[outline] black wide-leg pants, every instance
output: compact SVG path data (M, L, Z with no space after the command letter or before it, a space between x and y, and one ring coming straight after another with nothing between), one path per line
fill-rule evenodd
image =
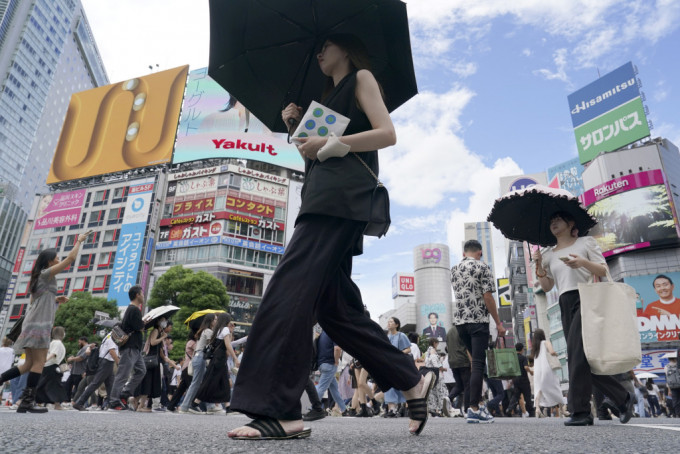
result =
M591 408L590 403L593 385L606 396L607 396L620 408L624 406L628 397L628 393L622 385L612 376L598 375L592 373L585 354L582 337L582 324L580 307L581 303L578 290L564 292L559 298L562 322L567 345L567 359L569 374L568 409L572 415L591 414Z
M365 223L351 220L321 215L306 215L299 220L289 245L266 290L252 326L234 390L230 408L253 417L269 417L281 420L301 420L300 398L308 380L312 350L312 327L317 320L324 330L341 348L360 361L381 389L386 390L393 387L399 390L407 390L415 386L421 378L410 355L406 355L390 344L383 329L364 314L364 307L359 289L351 279L352 252L362 233Z

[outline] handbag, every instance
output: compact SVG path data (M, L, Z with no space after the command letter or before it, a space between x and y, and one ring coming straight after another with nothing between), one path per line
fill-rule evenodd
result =
M63 364L59 364L56 371L60 374L63 374L69 370L69 368L67 364L65 363L61 363Z
M581 302L580 307L582 323L582 336L584 349L587 360L593 373L599 375L611 375L629 371L641 363L642 358L636 311L636 290L627 284L614 282L608 270L607 275L608 282L599 282L579 283L578 288Z
M503 380L515 378L521 376L519 361L516 350L513 348L505 348L505 342L504 338L499 337L496 342L496 347L487 351L487 356L488 376L491 378L503 379ZM501 339L503 340L501 349Z
M546 352L548 360L549 365L552 370L558 370L562 369L562 365L559 359L548 352Z
M18 338L21 333L24 319L25 319L25 315L24 313L15 323L9 332L6 336L9 339L13 342L16 342Z
M376 181L376 186L372 193L369 214L369 220L364 230L363 234L380 238L386 234L389 228L391 223L389 194L386 188L371 169L358 154L353 152L352 154L360 161Z
M149 355L148 354L143 356L144 363L147 370L155 368L159 366L159 358L157 354L153 354Z
M194 372L194 370L193 366L192 361L190 361L188 366L187 367L187 375L192 376L193 376Z

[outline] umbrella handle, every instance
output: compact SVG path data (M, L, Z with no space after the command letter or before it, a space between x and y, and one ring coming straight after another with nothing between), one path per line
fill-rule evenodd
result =
M292 131L294 131L294 128L297 123L297 121L293 118L289 118L288 123L288 128L287 143L290 144L292 143L291 137L292 135Z

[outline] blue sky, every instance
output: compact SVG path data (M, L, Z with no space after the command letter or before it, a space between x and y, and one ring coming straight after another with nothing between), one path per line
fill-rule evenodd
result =
M427 241L450 244L453 264L459 259L464 222L484 221L498 192L500 176L539 172L577 155L567 101L567 95L630 60L637 66L653 124L652 137L666 137L680 147L680 93L678 48L680 44L680 1L670 0L476 0L415 0L407 2L414 58L420 94L393 113L398 139L397 145L380 152L381 176L391 193L393 226L385 239L367 239L364 255L355 260L354 271L365 301L374 318L394 307L391 298L391 275L413 270L412 248ZM165 69L189 63L193 70L208 65L208 1L156 0L82 0L111 83L149 73L149 64ZM503 240L498 233L494 236L498 275L504 270Z

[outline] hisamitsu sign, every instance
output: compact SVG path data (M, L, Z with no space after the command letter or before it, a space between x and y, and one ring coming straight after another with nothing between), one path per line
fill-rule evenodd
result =
M631 61L605 75L594 82L568 96L568 100L581 163L586 163L602 152L612 151L649 135L649 129L643 107L634 67Z

